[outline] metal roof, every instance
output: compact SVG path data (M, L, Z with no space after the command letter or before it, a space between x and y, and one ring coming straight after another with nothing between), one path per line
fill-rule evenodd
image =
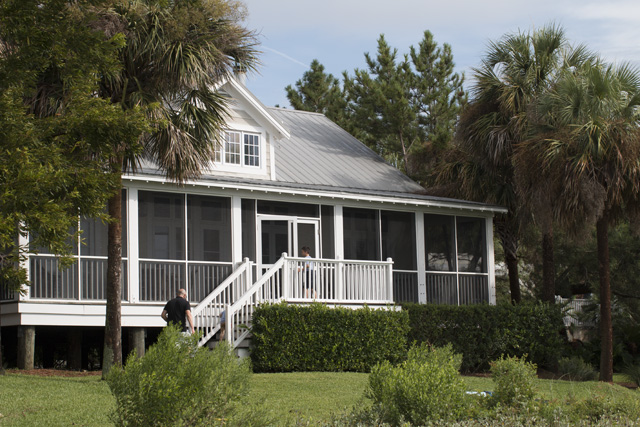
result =
M277 108L268 108L269 112L288 129L291 137L278 140L275 144L275 159L276 181L297 184L334 187L338 190L368 190L398 193L424 194L424 189L395 168L387 163L373 151L322 114Z

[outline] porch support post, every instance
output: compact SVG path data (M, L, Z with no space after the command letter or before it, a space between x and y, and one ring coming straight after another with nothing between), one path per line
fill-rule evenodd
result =
M129 345L130 351L135 350L138 358L144 357L145 351L145 328L139 327L130 328L129 335Z
M334 232L335 240L335 258L338 260L344 260L344 242L343 209L343 205L335 205L335 212ZM341 301L345 299L344 291L344 284L343 280L344 272L344 263L339 261L336 265L336 300Z
M234 266L242 261L242 221L241 198L238 196L232 196L231 201L231 211L232 243L232 261Z
M70 327L68 335L68 361L69 369L74 370L81 370L82 366L82 330L78 327Z
M22 325L18 327L18 339L17 364L19 369L29 370L34 369L35 336L35 326L31 325Z
M136 303L140 301L139 260L138 206L139 196L137 188L128 188L127 225L127 249L128 269L127 267L128 277L123 278L128 281L129 299L132 303Z
M344 239L343 216L343 205L335 205L335 212L334 232L335 242L335 255L336 259L344 259Z
M418 290L418 302L421 304L427 304L426 289L426 261L425 245L424 222L424 212L415 212L416 238L416 250L417 264L418 278L417 282Z
M494 245L493 232L493 217L488 217L485 222L486 228L486 233L485 238L487 250L488 293L488 303L491 305L496 305L495 271Z
M31 286L21 285L22 292L17 293L18 300L28 300L30 296L31 290ZM18 243L21 248L29 248L29 237L20 233L18 237ZM26 271L28 279L31 279L30 274L30 265L29 254L26 259L20 261L20 267Z

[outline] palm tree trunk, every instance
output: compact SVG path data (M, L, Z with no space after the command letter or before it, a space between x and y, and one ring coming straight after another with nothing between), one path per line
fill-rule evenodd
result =
M542 255L543 285L541 300L545 302L554 303L555 301L555 273L554 252L553 231L552 226L549 226L547 230L544 232L542 240Z
M121 283L122 275L121 262L122 246L121 233L122 213L121 209L122 197L121 192L122 182L120 178L117 192L108 200L108 212L110 217L115 220L108 225L108 250L105 329L104 334L104 348L102 368L102 374L103 380L114 365L122 365L121 332ZM113 166L114 172L120 176L121 167Z
M519 304L521 301L521 297L519 277L517 252L518 248L518 239L515 232L514 234L511 228L507 226L507 221L503 218L495 223L496 227L495 230L499 237L504 253L505 262L508 273L511 300L512 304Z
M600 372L600 381L612 382L613 368L613 337L611 313L611 299L610 276L608 233L608 216L606 211L596 224L598 261L600 288L600 323L601 345Z

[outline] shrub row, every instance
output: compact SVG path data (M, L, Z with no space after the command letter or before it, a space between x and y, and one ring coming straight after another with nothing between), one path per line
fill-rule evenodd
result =
M542 367L554 367L562 351L563 340L561 334L563 327L561 306L541 304L502 305L496 306L483 305L459 306L406 304L402 306L409 314L410 323L409 342L426 343L436 346L452 345L455 352L463 355L462 370L467 372L486 371L489 367L489 362L505 356L513 356L522 357L526 355L528 360Z
M346 308L329 308L320 304L301 306L278 304L262 306L256 309L253 319L253 335L251 356L254 372L327 371L344 371L369 372L374 365L384 360L397 363L406 357L409 324L408 313L404 311L373 310L368 308L354 310Z

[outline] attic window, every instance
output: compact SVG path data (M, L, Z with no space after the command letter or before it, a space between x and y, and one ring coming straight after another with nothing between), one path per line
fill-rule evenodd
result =
M217 148L215 155L215 162L230 165L254 167L260 167L260 135L236 131L226 131L222 146Z

